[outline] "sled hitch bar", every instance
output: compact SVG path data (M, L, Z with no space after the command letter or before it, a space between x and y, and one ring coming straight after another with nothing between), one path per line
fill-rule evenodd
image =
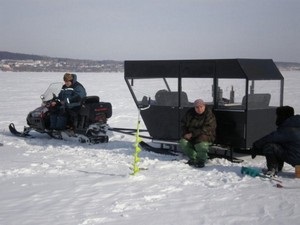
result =
M132 128L110 128L112 127L108 128L108 130L116 132L121 133L128 135L132 135L132 136L136 135L137 130ZM139 137L148 139L152 139L152 137L144 135L139 135ZM140 129L139 132L148 132L148 130L144 129Z

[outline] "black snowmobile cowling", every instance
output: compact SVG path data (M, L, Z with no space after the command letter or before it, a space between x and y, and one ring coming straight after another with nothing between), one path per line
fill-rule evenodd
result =
M187 110L193 107L193 102L199 98L203 99L208 107L212 108L217 120L217 134L215 144L225 145L231 148L246 149L250 148L255 140L276 129L275 120L277 107L283 105L283 97L284 79L272 59L202 59L198 60L153 60L125 61L125 73L124 78L136 105L141 111L142 118L153 142L177 144L181 136L180 121Z

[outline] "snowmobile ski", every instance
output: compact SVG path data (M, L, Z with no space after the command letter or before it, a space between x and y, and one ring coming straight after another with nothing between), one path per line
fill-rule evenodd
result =
M22 132L18 131L15 127L14 123L10 123L9 125L9 129L12 134L19 137L29 137L33 138L32 137L29 133L31 129L27 127L24 127L24 131Z

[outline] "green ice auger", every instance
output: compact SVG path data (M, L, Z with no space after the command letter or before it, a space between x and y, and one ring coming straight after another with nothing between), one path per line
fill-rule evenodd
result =
M142 140L139 136L140 122L140 110L139 108L138 119L137 128L136 130L134 148L135 146L135 151L133 155L134 156L133 167L133 173L130 175L135 175L136 173L140 171L140 169L138 165L139 161L140 163L139 153L141 152L141 148L139 144Z

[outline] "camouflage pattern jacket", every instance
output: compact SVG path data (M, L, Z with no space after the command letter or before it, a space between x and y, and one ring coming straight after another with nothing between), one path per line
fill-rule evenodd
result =
M212 142L215 140L216 133L216 129L217 125L215 116L211 110L207 106L205 110L201 115L196 112L194 108L189 109L181 121L181 128L182 134L181 132L182 138L185 134L190 133L192 133L192 138L190 141L194 144L196 144L203 141Z

